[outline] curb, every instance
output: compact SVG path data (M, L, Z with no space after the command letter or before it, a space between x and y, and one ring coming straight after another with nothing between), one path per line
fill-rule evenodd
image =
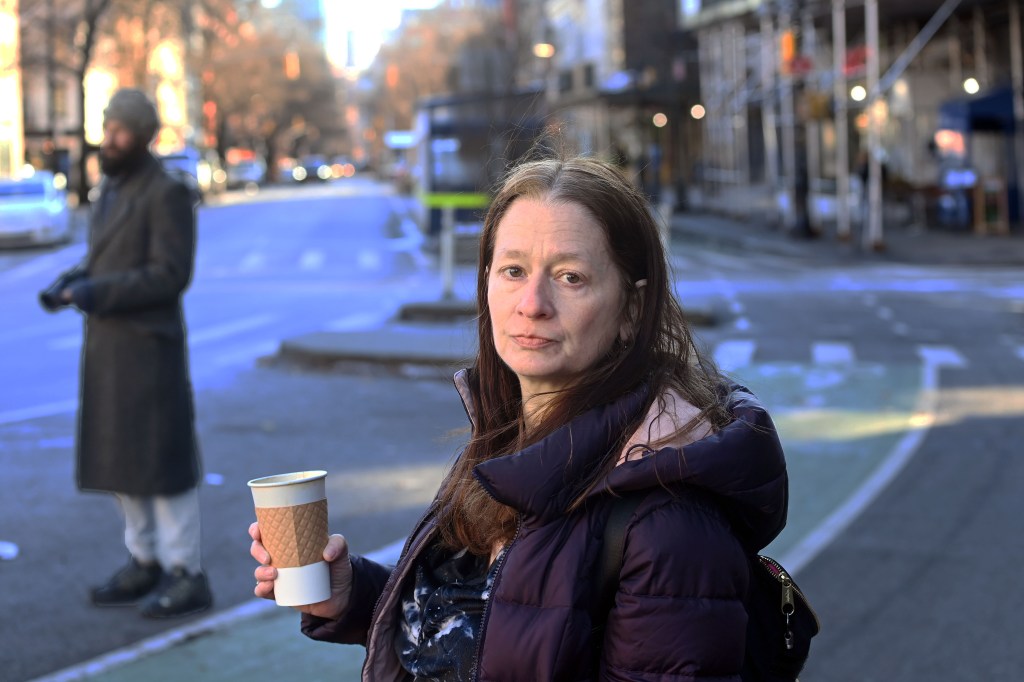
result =
M406 319L392 321L379 328L345 332L314 332L283 340L276 354L266 361L270 364L281 363L315 370L351 367L379 367L398 370L403 373L424 376L438 369L446 379L452 372L470 363L477 352L475 317L475 304L457 301L409 304L400 314ZM714 310L703 308L683 308L688 322L695 327L713 327L721 321ZM441 321L445 324L425 322L410 323L409 319Z
M397 367L408 365L452 371L464 365L476 353L475 330L472 326L404 325L392 323L380 329L350 332L314 332L282 341L275 359L313 369L332 368L346 364Z

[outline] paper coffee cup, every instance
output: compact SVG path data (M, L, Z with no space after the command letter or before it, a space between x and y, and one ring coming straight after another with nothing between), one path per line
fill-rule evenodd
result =
M331 596L329 566L323 559L323 552L328 541L328 524L325 471L303 471L252 479L248 483L252 493L263 545L271 556L270 564L279 570L274 590L276 603L283 606L307 605L326 600Z

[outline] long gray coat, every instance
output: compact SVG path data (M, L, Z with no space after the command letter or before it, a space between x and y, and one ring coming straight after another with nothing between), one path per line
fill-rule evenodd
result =
M166 173L157 160L148 154L143 165L124 181L102 218L95 213L90 223L89 246L84 265L85 335L82 359L76 481L81 489L115 492L141 496L178 494L198 484L199 461L194 428L194 411L181 297L192 276L196 233L194 204L189 188Z

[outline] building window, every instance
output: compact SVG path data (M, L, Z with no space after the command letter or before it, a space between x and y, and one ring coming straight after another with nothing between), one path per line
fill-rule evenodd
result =
M559 92L565 93L572 90L573 78L572 70L563 70L558 75L558 82Z
M583 87L586 89L593 89L595 84L595 69L593 63L587 63L583 65L583 75L582 73Z
M68 99L66 89L58 86L54 90L53 94L54 100L54 109L55 117L59 120L66 118L68 113Z

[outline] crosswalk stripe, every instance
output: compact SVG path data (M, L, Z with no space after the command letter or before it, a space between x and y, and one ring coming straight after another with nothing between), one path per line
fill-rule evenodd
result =
M320 250L307 250L301 255L299 265L300 269L306 271L318 270L322 268L326 260L324 252Z
M244 257L239 266L239 270L246 272L249 272L257 270L261 268L265 262L266 258L264 254L260 252L250 252Z
M257 328L272 323L277 318L269 314L240 319L189 333L189 345L194 346L218 340L242 332Z
M963 368L967 366L967 361L956 349L949 346L931 345L924 345L917 348L919 356L927 363L937 366L942 366Z
M756 348L756 342L749 340L733 340L720 342L715 348L713 355L715 361L722 370L728 372L751 364Z
M812 357L814 364L853 364L855 360L854 353L852 346L848 343L830 342L814 342L812 345Z
M381 326L391 317L391 313L373 312L366 313L355 313L339 319L329 322L325 327L330 331L339 332L360 330L377 328Z
M78 400L65 400L46 404L0 412L0 425L19 422L42 417L48 417L74 411L78 404Z
M382 266L382 260L380 254L374 250L366 249L358 251L357 260L360 269L370 271L379 270Z
M48 348L52 350L65 350L80 347L82 342L83 336L81 332L76 333L51 340L48 344Z

